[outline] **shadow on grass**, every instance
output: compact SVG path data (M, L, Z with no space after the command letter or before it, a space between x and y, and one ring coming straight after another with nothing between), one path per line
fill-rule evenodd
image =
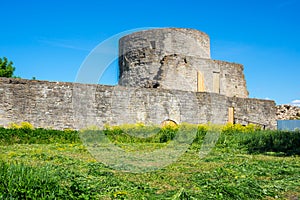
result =
M278 156L285 156L300 155L300 131L293 131L295 132L289 131L261 131L253 134L242 142L243 144L247 146L248 150L249 153L253 154L258 153L262 153L267 155Z

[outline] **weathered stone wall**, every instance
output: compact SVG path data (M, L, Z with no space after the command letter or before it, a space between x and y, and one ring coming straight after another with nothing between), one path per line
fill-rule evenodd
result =
M234 110L234 122L244 124L252 123L261 125L267 128L276 128L276 111L274 101L254 99L249 99L242 65L227 62L211 60L209 38L205 33L189 29L176 29L166 28L137 32L126 36L120 39L119 56L120 75L119 86L111 86L83 84L40 81L0 78L0 125L6 125L11 122L17 122L27 121L38 127L50 127L58 129L68 128L79 129L94 125L101 127L105 124L117 125L118 124L142 122L146 124L159 124L168 119L180 123L184 122L197 124L210 122L216 124L225 124L228 120L229 108ZM203 92L198 92L199 77L201 77Z
M219 93L220 94L231 97L237 97L248 98L248 92L246 88L246 83L244 77L243 70L243 66L238 64L221 61L217 61L208 59L203 59L195 57L182 56L178 55L172 55L165 57L159 69L158 73L160 73L157 80L162 88L169 89L175 89L186 91L197 91L197 72L199 71L203 74L204 80L205 92ZM217 73L219 78L219 87L218 91L214 91L214 73Z
M159 124L168 118L178 123L186 122L191 123L205 123L210 122L220 124L226 123L228 118L228 108L233 106L235 111L236 121L243 124L252 123L264 124L268 128L274 128L276 123L275 118L275 103L272 101L253 99L236 98L227 97L223 95L211 93L199 93L174 90L135 88L116 86L91 85L85 84L40 81L0 78L0 125L6 125L11 122L18 122L27 121L38 127L50 127L58 129L69 128L78 129L93 125L102 126L107 123L112 125L130 123L142 122L148 124Z
M119 56L120 77L119 84L124 86L143 87L157 87L156 79L159 79L159 68L165 57L170 55L179 54L187 56L191 56L210 59L210 43L208 35L197 30L187 29L165 28L163 29L156 29L138 32L127 35L120 39L119 44Z
M275 103L274 101L257 99L249 98L240 98L232 97L234 98L229 98L229 103L233 108L234 106L235 114L235 123L241 124L245 125L250 123L255 124L261 125L266 128L273 127L275 130L276 126L276 108Z
M238 97L247 98L248 96L243 70L243 66L239 64L200 58L181 55L177 54L163 56L161 62L155 66L137 65L127 70L122 72L122 76L120 79L120 85L135 87L154 88L175 89L180 90L197 92L197 73L198 71L202 73L204 77L205 92L210 92L217 93L231 97ZM218 74L219 80L219 87L218 91L214 91L214 73Z
M181 28L162 28L160 29L154 29L132 33L121 38L119 42L119 55L126 55L126 53L131 52L142 50L146 53L153 55L161 56L174 54L180 52L184 55L210 59L210 43L209 36L206 34L197 30Z
M238 64L212 60L210 59L209 40L207 35L198 31L187 29L155 29L153 30L139 32L128 35L120 39L120 45L119 49L120 57L119 61L120 71L120 77L119 84L125 86L147 88L157 88L172 89L197 92L197 72L201 72L204 76L205 91L217 93L232 97L249 97L243 72L243 66ZM214 86L214 83L218 83L219 86Z
M73 83L60 83L41 81L32 81L20 79L12 79L0 78L0 125L6 125L11 122L18 122L27 121L39 127L65 128L74 126L73 115L74 113L72 105L72 97Z

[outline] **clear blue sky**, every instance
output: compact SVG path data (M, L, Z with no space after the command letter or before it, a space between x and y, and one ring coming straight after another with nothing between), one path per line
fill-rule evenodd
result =
M214 59L240 63L244 65L248 89L251 97L275 100L277 104L285 104L300 101L300 83L299 79L300 71L300 1L296 0L229 0L225 1L209 0L161 1L163 0L140 1L66 0L2 0L0 16L1 21L0 42L0 57L4 56L13 61L16 68L15 75L30 79L34 77L41 80L58 81L75 81L77 73L83 61L100 42L114 35L127 30L143 27L167 27L194 28L205 32L210 35L212 59ZM113 83L116 79L116 74L112 73L109 77Z

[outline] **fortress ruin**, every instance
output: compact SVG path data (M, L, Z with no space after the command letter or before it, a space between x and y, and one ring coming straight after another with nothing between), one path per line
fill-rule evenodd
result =
M202 32L190 29L165 28L142 31L130 34L120 39L119 44L119 86L108 86L96 84L86 84L0 78L0 125L5 126L9 123L27 121L38 127L61 129L67 128L78 129L93 125L101 127L105 124L115 125L129 123L160 124L166 120L171 120L177 123L191 123L196 124L207 123L224 124L228 122L239 123L245 125L251 123L260 125L266 128L276 128L276 110L274 101L248 98L248 93L242 65L223 61L212 60L210 56L210 41L208 35Z

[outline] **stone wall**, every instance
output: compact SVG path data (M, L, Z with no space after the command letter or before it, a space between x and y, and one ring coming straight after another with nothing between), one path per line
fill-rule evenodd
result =
M205 123L210 122L218 124L223 124L227 122L228 118L228 107L234 107L236 121L243 124L252 123L264 124L268 128L275 128L276 123L275 118L275 104L273 101L232 97L227 97L223 95L205 92L201 93L190 92L175 90L135 88L116 86L93 85L72 83L54 82L0 78L0 125L6 125L11 122L17 122L27 121L38 127L49 127L57 129L71 128L78 129L93 125L102 126L107 123L113 125L128 123L142 122L146 124L159 124L168 118L178 123L186 122L189 123Z
M247 98L248 96L243 70L243 66L239 64L200 58L176 54L164 56L156 66L136 65L133 68L131 64L128 65L130 69L121 73L120 85L135 87L152 88L176 89L178 90L197 92L197 72L201 72L204 77L205 92L209 92L218 93L226 96ZM217 91L214 88L214 74L217 74L219 85Z
M0 78L0 114L0 125L6 125L11 122L18 122L27 121L39 127L68 128L66 127L74 128L73 114L74 114L72 103L72 99L73 83L64 83L40 81L32 81L20 79L12 79Z
M162 28L160 29L154 29L143 31L136 32L125 36L120 39L119 44L119 55L125 55L129 52L137 51L146 49L153 55L161 56L174 54L180 52L184 55L210 59L210 43L209 36L206 34L197 30L181 28Z
M208 35L196 30L167 28L165 29L156 29L138 32L125 36L119 40L119 61L120 73L119 86L111 86L71 83L53 82L0 78L0 125L6 125L11 122L17 122L27 121L38 127L51 127L57 129L62 129L66 128L79 129L94 125L101 127L105 124L117 125L118 124L142 122L146 124L160 124L165 120L172 120L178 123L186 122L196 124L210 122L216 124L225 124L228 120L229 110L234 110L234 121L245 125L249 123L259 124L266 128L276 128L276 111L274 101L254 99L249 99L242 65L210 59L210 47Z

